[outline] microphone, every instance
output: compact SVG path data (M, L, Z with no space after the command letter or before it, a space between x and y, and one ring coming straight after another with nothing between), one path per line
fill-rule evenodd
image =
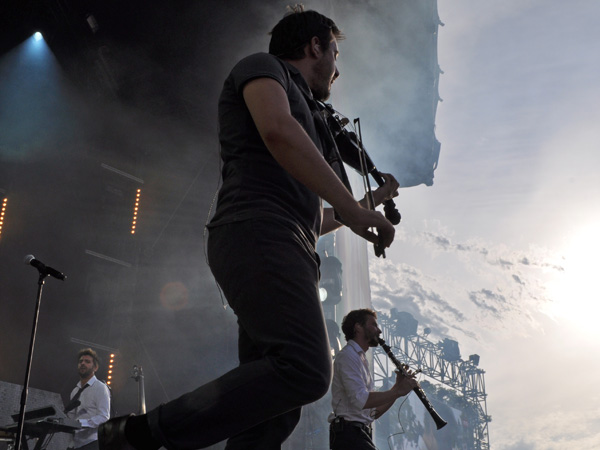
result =
M43 275L49 275L60 280L64 280L66 277L64 274L53 268L46 266L45 264L38 260L32 255L27 255L24 260L24 263L32 266L38 269L39 273Z

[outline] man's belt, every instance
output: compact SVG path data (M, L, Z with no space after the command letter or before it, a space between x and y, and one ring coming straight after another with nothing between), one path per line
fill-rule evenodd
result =
M371 424L366 424L361 422L355 421L349 421L340 416L334 418L331 424L331 428L335 431L342 430L345 424L355 427L359 428L368 433L372 432Z

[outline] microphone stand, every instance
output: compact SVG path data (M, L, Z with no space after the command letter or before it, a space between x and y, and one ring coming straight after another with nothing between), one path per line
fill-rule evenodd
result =
M21 397L20 411L19 415L17 433L15 445L15 450L20 450L23 433L25 410L28 393L28 388L34 347L36 335L43 286L45 277L49 275L43 271L39 271L37 299L35 310L28 357L25 378L23 389Z

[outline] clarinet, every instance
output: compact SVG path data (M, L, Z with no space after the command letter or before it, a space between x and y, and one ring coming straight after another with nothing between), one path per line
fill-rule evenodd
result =
M426 396L425 392L418 386L413 389L413 390L428 412L431 416L435 423L438 430L445 426L447 423L437 412L432 405ZM398 369L401 375L408 376L408 375L404 367L396 358L393 354L390 348L382 338L378 338L379 345L381 346L387 355Z

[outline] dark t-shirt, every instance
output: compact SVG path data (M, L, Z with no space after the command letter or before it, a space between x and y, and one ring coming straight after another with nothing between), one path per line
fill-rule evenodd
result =
M321 141L316 130L312 112L306 97L312 98L309 88L299 71L285 62L269 54L259 53L245 58L235 66L226 80L219 101L219 136L223 163L222 174L223 183L219 193L216 211L209 228L228 223L256 218L267 218L282 221L304 235L314 246L319 235L322 217L322 203L319 197L295 179L277 163L266 147L261 138L243 98L242 91L246 83L253 79L267 77L278 81L286 91L293 117L297 119L319 150L323 153Z

